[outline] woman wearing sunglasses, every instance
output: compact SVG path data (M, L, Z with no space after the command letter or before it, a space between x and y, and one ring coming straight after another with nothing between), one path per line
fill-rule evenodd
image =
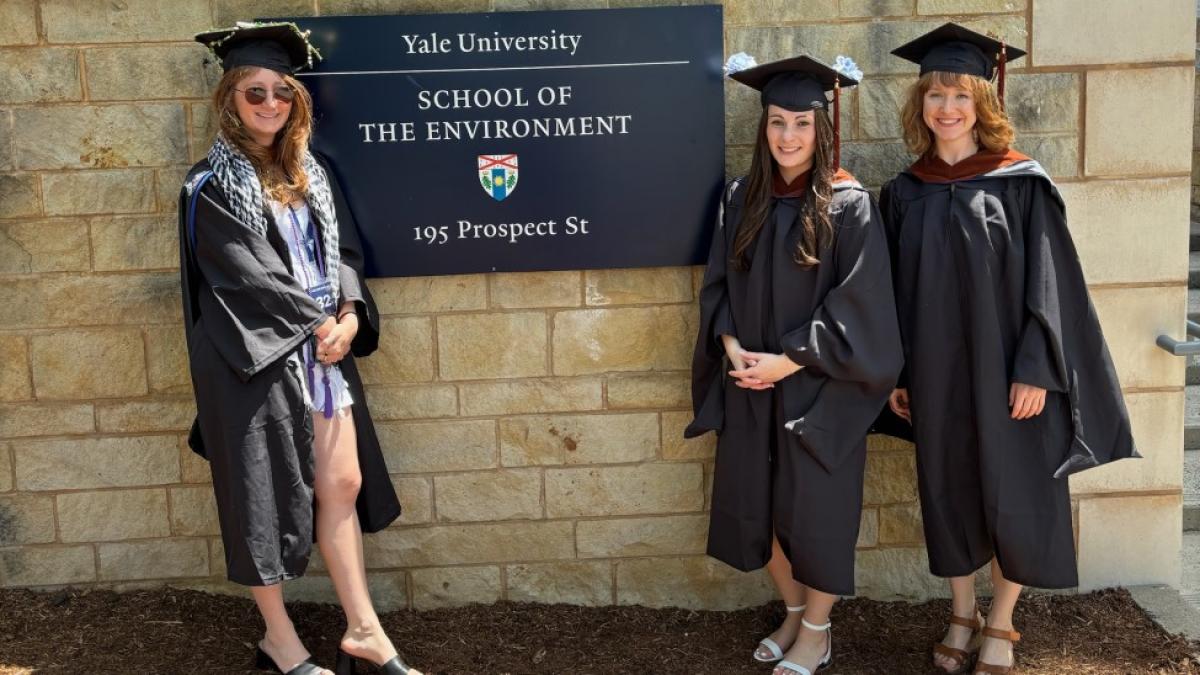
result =
M367 590L361 533L379 531L397 518L401 510L373 428L354 358L374 352L378 339L378 313L362 279L362 256L353 219L330 168L308 150L313 116L310 95L292 73L320 56L293 23L240 25L196 36L220 58L225 73L212 97L220 131L207 156L190 171L180 199L181 276L190 365L198 415L188 443L210 462L229 580L250 587L267 629L256 651L257 667L299 675L324 675L298 637L284 605L281 582L304 575L314 534L348 622L338 650L337 674L352 673L359 658L392 675L420 674L404 665L383 630Z

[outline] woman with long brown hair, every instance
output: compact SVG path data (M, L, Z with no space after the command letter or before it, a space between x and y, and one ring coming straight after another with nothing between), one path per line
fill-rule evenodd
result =
M285 608L281 582L304 575L315 536L348 623L338 649L338 674L351 673L359 657L392 675L417 674L403 664L385 633L368 594L361 533L383 529L401 513L372 424L354 357L372 353L378 342L378 314L362 277L362 256L352 216L329 166L309 151L313 107L308 92L292 73L320 56L294 23L245 24L196 36L220 58L225 73L212 98L220 130L206 158L190 170L180 197L181 282L190 367L198 414L188 441L210 463L229 580L250 587L267 630L255 653L257 667L300 675L329 673L315 665L296 632Z
M712 430L719 433L707 553L745 572L766 566L788 609L783 625L760 643L752 656L762 662L779 662L774 675L809 675L832 659L829 615L837 595L854 594L854 550L860 524L866 434L896 381L901 361L885 239L879 215L868 193L838 163L838 140L825 92L856 84L856 79L803 56L733 72L730 77L761 92L761 111L750 175L733 180L726 189L700 295L701 322L693 363L694 420L685 433L690 437Z
M953 596L951 626L932 654L937 666L950 673L966 672L977 658L976 673L1010 673L1014 662L1012 613L1023 585L1062 589L1078 585L1067 475L1120 458L1137 456L1118 382L1067 226L1064 204L1051 179L1037 162L1011 148L1015 134L1002 106L1005 65L1025 52L951 23L892 52L920 65L920 79L912 86L901 115L905 141L918 160L883 188L881 203L889 234L906 368L890 403L894 412L912 423L924 530L932 574L948 578ZM994 592L985 624L976 606L974 572L989 563Z

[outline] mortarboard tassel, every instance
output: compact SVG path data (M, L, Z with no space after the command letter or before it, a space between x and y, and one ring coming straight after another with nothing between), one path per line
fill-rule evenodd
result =
M1005 83L1006 61L1006 48L1002 41L998 63L998 96L1002 111L1005 111Z
M324 402L323 415L325 419L332 419L334 412L334 406L329 375L329 366L322 366L323 374L322 380L323 384Z
M834 129L834 167L835 173L840 166L840 79L835 77L834 90L833 89L834 118L833 123Z

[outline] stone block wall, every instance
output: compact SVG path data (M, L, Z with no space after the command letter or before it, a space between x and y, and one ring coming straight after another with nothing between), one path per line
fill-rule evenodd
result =
M175 210L181 175L204 152L211 136L202 48L189 41L194 32L257 15L558 9L692 3L646 0L151 0L5 0L0 5L0 306L7 310L0 340L0 586L51 587L66 584L127 588L170 584L241 593L226 582L207 466L187 449L183 438L193 414L179 310ZM370 282L384 316L381 352L362 363L371 403L405 516L365 543L374 591L382 606L424 607L498 600L727 608L756 604L773 597L765 575L742 575L703 555L714 440L680 438L689 416L687 367L696 324L697 268L665 268L381 279ZM999 33L1031 52L1013 67L1008 104L1020 130L1018 148L1040 159L1061 185L1083 263L1114 354L1144 458L1073 478L1083 587L1177 581L1180 522L1184 363L1153 347L1157 333L1182 334L1185 290L1196 10L1190 0L1164 0L1148 10L1120 0L726 0L726 53L748 51L762 62L806 50L828 60L845 53L860 63L867 80L844 99L845 165L873 188L907 164L895 116L914 69L887 50L949 19ZM874 440L869 454L858 567L859 592L875 597L944 595L945 587L926 573L911 446ZM757 112L757 97L734 84L727 87L727 166L731 174L745 170ZM288 585L291 598L331 599L330 586L316 557L309 576Z

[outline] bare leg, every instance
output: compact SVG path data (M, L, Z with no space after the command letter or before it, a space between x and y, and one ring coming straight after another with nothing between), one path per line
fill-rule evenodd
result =
M260 645L264 652L272 658L281 671L286 672L294 668L309 657L310 653L303 645L288 614L284 603L281 583L269 586L261 586L251 587L252 594L265 623L266 633Z
M815 672L829 645L830 633L826 630L816 631L802 625L795 642L785 655L785 659L807 668L811 672ZM809 623L820 626L826 624L829 620L831 610L838 596L818 591L810 587L807 591L807 607L802 618ZM777 666L773 675L788 675L794 671Z
M336 415L330 420L317 413L314 418L316 471L315 476L317 538L319 547L347 620L347 629L341 642L341 648L350 654L381 664L396 656L396 650L384 632L368 592L362 544L362 535L355 504L361 483L353 418Z
M952 595L952 611L954 616L965 618L976 618L975 575L949 578ZM967 649L972 636L972 630L968 627L951 624L942 642L946 646L958 649ZM936 665L943 670L950 671L956 666L954 660L940 654L935 653L933 658Z
M790 563L781 548L777 539L773 537L772 544L772 556L767 564L767 569L786 606L795 607L805 605L807 588L793 579ZM793 643L800 628L803 614L799 612L788 612L779 628L768 636L773 641L783 650L787 650ZM756 651L760 658L768 659L773 656L767 648L760 646Z
M994 594L987 618L987 625L992 628L1009 631L1013 631L1012 615L1023 586L1005 579L997 561L993 559L991 569ZM980 654L980 660L989 664L1006 666L1013 663L1012 644L1006 641L987 637L984 642Z

